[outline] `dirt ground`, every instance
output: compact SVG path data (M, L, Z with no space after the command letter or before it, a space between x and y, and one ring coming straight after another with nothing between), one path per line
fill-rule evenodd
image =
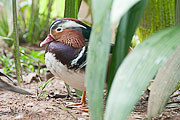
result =
M86 112L80 111L78 110L68 109L68 112L60 107L63 105L66 105L67 102L80 102L80 99L77 99L69 97L67 99L67 94L65 86L63 81L61 81L54 79L54 80L50 82L44 91L47 91L49 97L44 97L43 95L39 98L37 98L37 90L41 83L35 81L29 84L24 83L26 84L22 87L24 88L30 92L35 94L30 96L25 95L21 95L21 94L4 91L0 91L0 119L5 120L3 119L13 120L15 119L30 120L71 120L75 119L71 116L71 114L79 120L88 120L90 115Z
M25 89L33 93L34 93L34 95L28 96L10 92L4 91L0 91L0 119L5 120L12 120L16 119L25 120L73 120L76 118L79 120L88 120L90 119L89 114L88 112L84 112L79 110L75 110L70 108L69 107L67 112L66 110L61 108L62 105L66 105L67 102L80 102L80 99L68 97L68 99L66 96L67 94L65 86L63 81L55 79L54 80L50 82L44 91L46 91L49 97L46 97L42 96L39 98L37 98L37 91L41 83L36 81L32 81L31 83L25 83L23 87ZM168 105L161 115L155 118L152 119L155 120L180 120L180 96L176 96L171 98ZM128 120L142 120L146 119L147 109L147 104L148 94L145 94L140 101L136 106L134 110L128 118ZM75 96L75 93L73 89L72 92ZM45 82L44 80L43 83Z

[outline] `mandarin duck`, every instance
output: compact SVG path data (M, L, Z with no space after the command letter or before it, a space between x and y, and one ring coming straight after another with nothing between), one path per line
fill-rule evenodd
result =
M85 108L86 100L85 95L86 97L85 76L85 68L87 63L86 60L88 47L88 43L91 31L91 27L76 19L72 18L61 18L63 19L56 20L51 24L49 29L49 33L45 40L40 43L40 47L45 46L43 45L49 44L46 48L45 55L45 63L50 72L68 84L73 88L80 90L83 90L83 94L81 100L82 101L78 104L66 105L68 106L77 105L81 105L82 108ZM112 51L114 44L111 44L110 54ZM109 56L109 60L108 67L110 62L111 53ZM130 47L129 52L132 51Z
M48 35L43 42L40 43L40 47L44 46L45 44L49 44L46 48L45 55L45 62L46 66L50 71L54 75L62 80L73 88L80 90L83 90L83 94L81 99L81 103L75 105L82 105L82 107L86 104L86 100L85 98L86 94L85 89L86 91L85 82L85 70L87 53L88 45L89 38L91 30L91 27L76 19L72 18L63 18L53 22L50 26L49 33Z
M16 87L4 81L0 78L0 90L5 90L14 92L26 95L33 95L31 93L27 91ZM0 76L4 76L4 77L8 78L8 81L9 79L12 83L14 81L8 76L1 72L0 71Z

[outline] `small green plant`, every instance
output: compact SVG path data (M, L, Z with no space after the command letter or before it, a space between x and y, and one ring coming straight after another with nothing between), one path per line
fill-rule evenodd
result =
M40 67L44 64L44 51L37 51L31 50L21 47L20 48L20 55L21 53L20 59L20 63L22 67L23 73L23 75L26 75L31 72L37 72L38 74L43 73L46 71L46 68L41 69L43 68ZM3 72L10 75L11 76L15 76L11 73L14 71L15 71L15 67L14 63L13 56L12 52L4 53L6 52L1 52L0 59L0 63L3 67Z
M39 99L39 98L42 94L45 98L46 97L48 96L47 92L43 92L43 91L49 83L50 82L55 78L53 77L51 78L43 84L40 78L39 79L39 80L41 83L40 87L39 85L40 91L37 92L37 99Z
M11 72L14 71L15 71L14 59L13 61L12 57L12 53L10 52L7 54L6 54L3 52L2 52L0 57L1 59L0 60L0 64L4 67L2 68L4 73L6 74Z

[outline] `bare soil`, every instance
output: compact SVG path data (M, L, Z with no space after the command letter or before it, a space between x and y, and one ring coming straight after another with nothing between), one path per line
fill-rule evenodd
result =
M65 106L67 102L80 102L80 99L77 98L67 97L67 93L65 87L64 82L59 80L53 79L55 80L51 81L44 91L47 91L49 97L44 97L42 94L40 98L37 98L37 93L38 87L42 84L39 82L35 82L35 81L29 84L24 83L26 84L22 87L29 91L35 94L31 96L23 95L6 91L0 91L0 119L4 120L5 119L12 120L16 119L29 120L53 120L51 119L60 120L71 120L75 119L71 116L71 114L75 117L81 120L88 120L89 118L89 113L78 110L68 109L68 111L65 110L60 107L63 105Z
M63 81L55 79L51 81L45 89L44 92L48 92L47 93L49 97L44 97L43 95L39 98L37 98L37 92L39 88L39 87L42 83L35 81L30 82L32 83L25 83L23 87L25 89L35 94L30 96L14 93L6 91L0 91L0 119L5 120L7 119L10 120L18 119L23 120L72 120L76 118L79 120L88 120L90 119L89 114L88 112L84 112L84 111L67 108L69 110L67 111L61 108L62 104L63 105L65 106L67 102L80 102L80 99L78 98L67 97L67 94L65 86ZM180 100L177 98L180 96L175 96L170 99L169 104L170 102L169 107L166 107L162 114L159 116L155 118L152 119L155 120L180 120ZM148 94L145 94L141 99L140 101L136 106L134 110L128 118L128 120L142 120L146 119L147 109L147 104ZM72 92L75 96L74 90L72 90ZM176 105L170 105L173 104L176 103ZM43 83L45 82L44 80Z

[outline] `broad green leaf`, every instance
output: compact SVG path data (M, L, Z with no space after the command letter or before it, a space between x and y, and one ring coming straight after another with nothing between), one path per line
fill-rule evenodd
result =
M86 71L86 83L88 95L88 101L90 112L91 120L103 120L104 106L104 86L106 74L107 65L108 57L110 49L110 44L112 36L112 31L110 25L110 14L111 4L112 0L92 0L91 3L92 10L93 24L88 50L87 62Z
M87 61L86 74L86 83L88 94L88 103L90 108L90 112L91 120L101 120L103 119L104 105L104 86L106 75L107 64L110 47L110 43L112 34L112 30L110 29L109 14L104 18L104 22L96 26L94 25L92 29L89 45ZM98 28L100 26L101 29Z
M169 97L173 92L176 86L180 79L180 44L179 46L162 66L159 70L154 82L152 85L152 89L151 90L149 99L148 104L148 117L149 119L161 113L164 107L168 101Z
M117 26L118 26L119 22L120 21L122 16L133 6L138 2L141 0L114 0L112 5L111 18L111 23L113 27L113 28Z
M139 26L138 27L137 34L139 38L140 41L144 40L144 39L153 34L153 33L166 28L175 25L175 0L149 0L149 2L144 14L144 15Z
M108 92L110 89L110 87L115 74L119 66L125 57L128 53L128 50L131 43L131 41L136 29L145 9L147 4L148 4L148 0L143 0L139 2L134 6L123 16L121 21L119 25L116 40L115 45L113 49L113 51L110 68L108 82ZM133 22L132 20L133 18Z
M112 0L91 0L91 7L93 19L93 24L99 26L95 29L102 29L100 28L102 23L103 23L104 20L105 22L105 18L107 15L107 13L109 13L110 8L111 10Z
M125 120L131 112L133 108L137 102L148 85L150 81L155 75L161 64L166 60L168 55L172 53L180 42L180 27L173 27L156 33L144 41L134 49L134 51L129 54L124 60L118 70L116 74L112 85L111 88L108 99L105 114L105 120Z

